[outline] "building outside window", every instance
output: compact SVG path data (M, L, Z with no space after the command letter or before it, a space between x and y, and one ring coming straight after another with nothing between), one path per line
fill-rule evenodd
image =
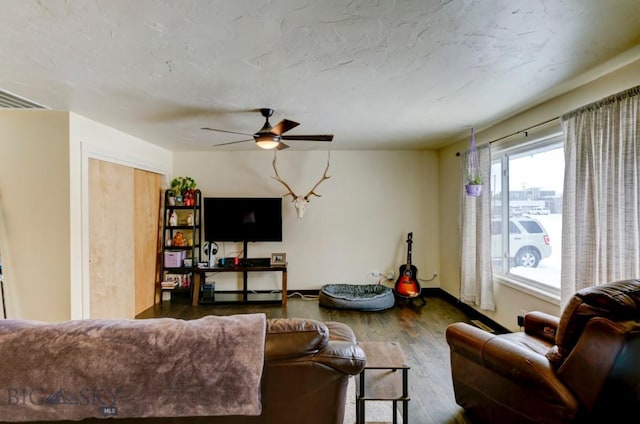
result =
M564 155L562 134L555 134L516 146L492 147L491 190L492 212L492 253L494 273L518 285L555 296L560 295L560 277L562 234L562 197L564 173Z

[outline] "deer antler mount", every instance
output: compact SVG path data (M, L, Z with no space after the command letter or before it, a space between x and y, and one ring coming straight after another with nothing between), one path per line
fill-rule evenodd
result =
M276 164L276 160L277 158L275 150L274 153L274 157L272 163L276 176L272 176L272 178L281 183L288 191L282 197L291 196L293 204L296 210L298 222L303 219L306 206L310 201L311 196L323 197L322 195L315 192L315 191L320 184L331 177L327 175L330 163L330 153L328 158L326 167L322 176L320 179L306 195L302 196L295 193L287 182L286 182L279 176Z

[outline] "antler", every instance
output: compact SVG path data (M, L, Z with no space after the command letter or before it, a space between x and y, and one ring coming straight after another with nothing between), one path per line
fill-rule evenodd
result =
M286 182L280 178L276 167L276 155L274 151L274 157L272 163L276 176L277 177L271 177L276 180L282 184L287 188L288 192L283 195L283 197L289 195L291 195L293 199L295 199L299 196L297 196Z
M330 152L329 154L327 164L327 165L324 172L322 177L321 178L308 193L304 196L304 200L308 202L310 201L310 196L313 195L319 197L323 196L314 192L314 191L323 181L328 179L332 177L326 175L329 168L330 162Z

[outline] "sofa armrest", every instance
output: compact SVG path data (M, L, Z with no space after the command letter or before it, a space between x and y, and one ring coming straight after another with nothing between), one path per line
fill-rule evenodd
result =
M525 333L549 342L550 343L554 344L559 322L559 317L554 316L543 312L533 311L524 315L524 329Z
M314 354L326 346L329 340L329 330L326 324L320 321L308 319L288 318L276 318L267 320L265 347L265 361L290 359L300 356Z
M360 373L366 364L366 357L364 352L357 343L356 337L352 329L344 323L330 321L325 323L329 331L329 341L326 346L317 353L314 357L314 361L321 363L348 375L356 375Z
M446 339L450 347L452 355L456 354L476 363L494 373L512 381L516 381L528 386L538 392L554 398L561 398L568 404L575 403L575 398L567 388L559 381L551 364L546 357L512 342L507 339L494 335L466 323L459 322L449 325L446 330Z
M330 341L325 348L318 352L314 357L314 361L321 363L347 375L357 375L363 370L366 363L366 355L359 345L350 342L340 341Z
M479 364L483 364L482 350L485 343L495 336L490 333L465 323L460 322L448 325L445 331L446 340L450 347L451 351L461 355Z
M265 360L269 362L288 361L311 361L323 364L347 375L356 375L363 369L366 362L366 356L357 343L355 335L352 329L344 323L336 322L323 322L309 319L282 318L267 320L267 324L265 348Z
M509 379L527 379L533 384L543 375L549 373L555 378L554 371L545 356L535 353L507 340L463 322L450 324L446 330L446 337L452 351L465 357Z

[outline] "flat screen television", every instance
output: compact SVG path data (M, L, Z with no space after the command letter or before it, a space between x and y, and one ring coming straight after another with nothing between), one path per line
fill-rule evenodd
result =
M204 232L205 240L212 242L278 242L282 241L282 197L271 198L205 197L203 202Z

